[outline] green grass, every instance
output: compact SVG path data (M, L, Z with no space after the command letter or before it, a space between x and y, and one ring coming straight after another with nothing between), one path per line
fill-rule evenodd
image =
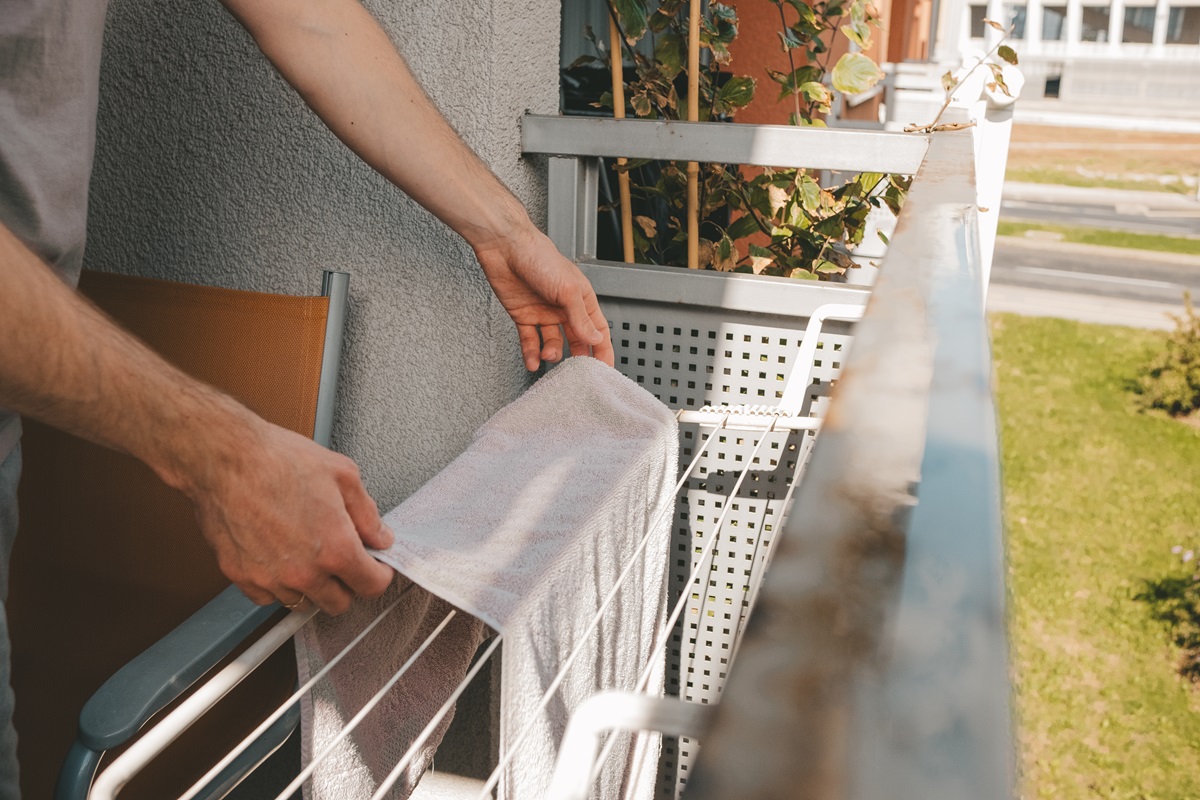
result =
M1179 657L1164 623L1155 621L1146 602L1135 599L1149 581L1191 574L1169 550L1173 545L1200 545L1200 430L1166 418L1137 413L1125 387L1160 339L1155 333L1057 320L995 315L993 329L1004 462L1011 627L1024 797L1063 800L1106 798L1200 798L1200 691L1175 673Z
M1196 255L1200 255L1200 239L1128 232L1113 230L1000 220L998 228L998 236L1022 236L1029 231L1046 231L1060 234L1064 242Z
M1029 167L1025 168L1009 168L1006 172L1006 180L1033 183L1143 191L1148 191L1177 194L1190 194L1196 191L1181 180L1164 183L1160 181L1134 178L1096 177L1082 175L1075 171L1041 167Z

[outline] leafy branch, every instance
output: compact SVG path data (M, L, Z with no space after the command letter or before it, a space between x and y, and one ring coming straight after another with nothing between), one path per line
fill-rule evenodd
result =
M1013 97L1003 77L1003 65L990 60L995 56L1014 66L1018 64L1017 52L1004 43L1014 30L1013 25L1006 29L1000 23L986 18L983 22L1003 34L1000 38L986 54L973 65L961 79L948 70L942 77L942 85L946 95L945 100L932 121L928 125L909 124L904 127L904 132L915 132L928 133L947 130L956 130L971 126L974 123L951 123L939 125L939 121L951 104L958 90L971 76L978 69L986 65L992 73L992 80L987 83L987 88L993 91L999 90L1008 96Z

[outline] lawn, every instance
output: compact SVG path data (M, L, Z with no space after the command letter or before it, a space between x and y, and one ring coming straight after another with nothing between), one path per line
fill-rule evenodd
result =
M1188 238L1154 234L1136 233L1116 230L1069 226L1019 221L1001 220L998 225L998 236L1024 236L1030 231L1042 231L1059 235L1062 242L1195 255L1200 255L1200 238Z
M1176 674L1180 656L1164 623L1156 621L1148 604L1138 598L1149 582L1192 574L1171 551L1172 545L1200 546L1200 429L1161 417L1138 413L1125 387L1159 339L1154 332L998 314L992 320L1004 460L1011 630L1024 798L1141 798L1163 800L1200 797L1200 689Z
M1196 192L1196 179L1200 172L1200 135L1070 128L1021 124L1013 127L1006 178L1017 181L1173 192L1191 194Z

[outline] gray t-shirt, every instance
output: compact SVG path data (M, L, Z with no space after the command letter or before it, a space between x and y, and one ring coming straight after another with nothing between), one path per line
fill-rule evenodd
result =
M93 160L101 46L108 0L0 0L0 221L73 286L79 277L85 241L88 185ZM19 436L19 418L0 408L0 462L10 453ZM45 342L48 349L57 343Z

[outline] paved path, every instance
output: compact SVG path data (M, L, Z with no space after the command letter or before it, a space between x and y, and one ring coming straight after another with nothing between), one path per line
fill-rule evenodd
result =
M1172 330L1174 323L1166 314L1182 312L1182 291L1189 288L1200 301L1200 258L1125 249L1069 244L1012 237L999 237L997 241L988 299L988 310L1007 311L1035 316L1051 316L1099 323Z
M1200 236L1200 202L1193 196L1174 193L1032 184L1009 181L1004 184L1001 212L1001 219L1055 223L1066 225L1194 237Z

